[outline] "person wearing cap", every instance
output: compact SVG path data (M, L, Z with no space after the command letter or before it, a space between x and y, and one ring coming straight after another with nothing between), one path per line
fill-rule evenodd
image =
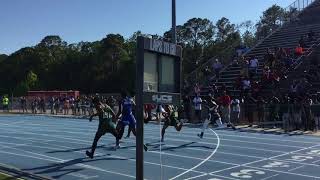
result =
M204 122L203 125L201 132L201 133L197 135L201 138L203 138L204 133L205 129L207 129L210 122L215 122L218 126L218 128L222 128L224 127L221 120L221 117L218 111L219 106L217 104L213 98L210 98L207 103L206 107L207 107L209 111L208 116Z
M119 144L119 137L118 132L116 128L116 124L112 121L116 116L110 106L102 104L98 97L95 97L92 102L97 112L96 113L91 115L89 119L90 123L95 115L99 117L99 123L98 127L91 149L91 151L86 151L86 155L92 159L94 157L94 153L96 149L97 145L98 142L101 137L107 133L111 133L115 138L116 136L116 148Z

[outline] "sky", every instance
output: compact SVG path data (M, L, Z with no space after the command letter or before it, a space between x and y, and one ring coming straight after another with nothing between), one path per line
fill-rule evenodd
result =
M171 27L171 0L0 0L0 54L10 54L23 47L37 45L46 35L59 35L61 38L69 43L74 43L82 41L93 41L100 40L110 33L118 33L122 35L126 38L130 37L136 31L140 30L144 33L161 35ZM226 17L233 23L237 24L247 20L251 20L257 22L263 11L274 4L276 4L282 7L286 7L295 0L193 0L176 0L177 5L177 25L185 23L189 19L194 17L207 18L212 21L215 22L222 17Z

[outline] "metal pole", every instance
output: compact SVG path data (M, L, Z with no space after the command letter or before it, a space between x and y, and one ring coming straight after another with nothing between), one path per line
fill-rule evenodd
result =
M172 43L176 44L177 43L176 36L176 0L172 0Z
M137 50L136 71L136 110L137 126L136 147L136 179L139 180L143 180L144 178L144 152L143 143L144 139L143 134L144 136L143 107L143 88L144 66L144 40L142 37L138 37L137 43Z

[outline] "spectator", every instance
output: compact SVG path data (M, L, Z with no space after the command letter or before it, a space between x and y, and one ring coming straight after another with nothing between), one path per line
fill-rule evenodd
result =
M275 56L268 47L265 57L264 55L264 57L265 63L266 61L267 66L272 67L273 67L273 65L275 62Z
M76 115L80 115L81 103L80 105L81 101L79 96L78 96L75 101L76 111Z
M43 97L42 98L41 96L39 105L40 107L40 112L42 113L46 113L46 106L45 101Z
M223 95L224 91L227 91L227 87L225 83L223 83L220 88L218 93L219 95Z
M202 117L201 119L202 104L202 100L200 96L198 95L200 94L196 94L196 95L193 100L195 113L196 121L197 122L201 121Z
M274 90L279 90L280 86L280 77L277 71L276 70L272 70L272 85Z
M22 97L22 109L23 113L28 113L27 106L27 101L26 97Z
M241 66L241 75L245 77L249 76L249 61L243 57L242 59Z
M245 77L243 81L242 80L242 85L243 89L242 89L245 94L248 92L249 92L249 91L251 88L251 83L248 77Z
M300 129L300 128L302 124L301 118L302 114L302 106L300 102L299 102L297 98L294 99L293 108L293 126L294 130L296 130Z
M259 95L261 88L260 83L258 81L254 81L252 85L252 96L255 98L257 98Z
M145 123L149 123L152 119L152 109L155 109L156 107L156 105L150 104L144 104L144 112L145 116L144 121Z
M302 110L304 129L305 131L314 130L314 122L311 120L313 120L312 115L311 107L313 103L311 99L309 97L305 97L304 101L303 102L303 110Z
M294 80L293 80L292 84L290 86L290 91L289 89L290 94L289 94L292 99L296 98L297 97L298 89L298 81Z
M203 73L205 77L208 77L211 73L209 66L207 66L203 69Z
M303 52L303 48L299 43L298 45L295 49L295 54L296 58L301 56L302 54L303 56L304 50Z
M68 115L69 114L70 102L69 98L65 97L64 99L63 106L64 111L64 115Z
M37 114L37 109L38 105L37 98L34 98L34 99L31 104L31 110L33 114Z
M314 103L311 107L312 113L314 118L315 124L315 130L319 130L320 128L320 101L318 100L320 100L317 96L314 101Z
M56 110L56 114L58 114L60 111L60 98L56 97L56 98L54 102L54 109Z
M249 93L245 96L244 103L244 109L245 113L244 111L245 116L247 119L249 123L249 126L247 127L252 127L253 125L253 112L255 109L255 105L256 101L251 95L251 93Z
M226 91L223 91L223 95L219 98L219 102L221 106L220 105L220 109L222 117L222 122L223 122L228 125L229 128L231 126L234 130L235 128L231 122L230 121L230 111L231 99L229 95L227 95Z
M3 96L2 101L3 108L3 112L7 111L8 113L9 111L9 98L7 96Z
M281 104L280 105L279 110L282 115L283 128L285 132L291 131L290 124L292 124L291 121L290 115L292 112L292 107L291 103L290 98L289 96L285 96L285 97Z
M49 99L50 113L53 114L54 114L54 111L55 99L54 97L50 97Z
M315 39L315 34L312 29L310 29L307 35L308 37L309 42L310 41L314 41Z
M234 89L237 90L242 90L242 82L244 79L244 77L240 75L240 77L239 75L235 81Z
M240 121L240 100L237 98L233 98L231 102L231 122L235 125L239 125Z
M258 60L254 55L250 60L249 65L249 75L251 79L254 75L258 74L257 73L257 70L259 65Z
M269 111L270 109L269 114L270 118L269 116L271 122L274 122L274 128L276 128L276 121L280 120L279 119L279 108L280 100L275 96L274 96L270 99L269 104L270 106Z
M257 109L258 115L258 122L260 127L264 127L263 125L265 114L265 103L266 103L262 96L258 96L258 98L256 102Z
M194 93L196 94L200 94L201 91L199 86L197 82L194 87Z
M189 96L185 95L183 98L183 104L185 116L185 119L190 120L191 120L191 118L190 111L191 113L190 106L190 102L191 104Z
M299 44L302 48L306 48L306 46L305 41L303 36L301 36L299 40Z
M222 70L223 66L219 60L217 59L215 59L215 61L213 65L213 69L215 73L217 79L218 78L219 78L220 71Z

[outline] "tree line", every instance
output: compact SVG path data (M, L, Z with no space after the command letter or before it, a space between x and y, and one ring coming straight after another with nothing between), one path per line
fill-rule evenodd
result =
M136 40L137 36L145 36L170 41L172 37L169 30L162 35L158 35L144 34L140 31L134 32L132 36L126 39L121 34L109 34L104 38L100 40L92 42L82 42L69 44L62 39L57 35L50 35L45 37L36 45L32 47L25 47L9 55L0 54L0 95L11 93L18 96L23 95L29 90L79 90L84 93L106 92L114 92L125 88L130 90L134 90L136 47ZM252 47L258 39L265 37L271 31L280 26L280 20L287 16L286 10L276 5L267 9L260 18L259 22L255 24L251 21L246 21L238 25L231 23L229 19L223 17L215 22L216 23L204 18L194 18L190 19L182 25L177 25L177 41L183 48L183 69L185 74L189 73L205 60L223 52L230 56L234 52L234 48L242 44L243 46ZM224 63L228 63L230 59L226 59Z

